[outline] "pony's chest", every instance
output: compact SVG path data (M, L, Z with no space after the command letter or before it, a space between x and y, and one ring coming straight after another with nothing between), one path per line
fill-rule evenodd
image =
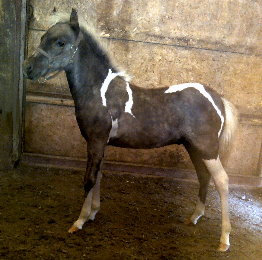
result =
M101 105L97 100L96 100L80 105L76 105L75 109L75 113L77 121L81 131L86 131L90 133L94 131L100 131L100 129L108 128L110 124L110 117L106 108Z

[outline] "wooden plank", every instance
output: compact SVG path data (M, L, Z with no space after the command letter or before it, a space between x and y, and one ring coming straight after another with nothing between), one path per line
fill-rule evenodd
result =
M42 96L29 94L29 95L26 96L26 102L32 103L36 103L50 105L54 105L65 106L74 107L74 101L71 99L67 99L63 98L55 97Z

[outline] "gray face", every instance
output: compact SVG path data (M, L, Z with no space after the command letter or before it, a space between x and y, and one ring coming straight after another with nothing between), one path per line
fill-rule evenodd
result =
M57 24L48 29L48 30L41 38L41 42L39 46L44 52L48 54L48 57L41 52L37 51L31 56L24 61L23 68L24 77L32 80L36 80L47 75L48 74L55 71L62 70L69 64L72 58L73 54L72 47L76 39L75 34L69 23L57 23Z

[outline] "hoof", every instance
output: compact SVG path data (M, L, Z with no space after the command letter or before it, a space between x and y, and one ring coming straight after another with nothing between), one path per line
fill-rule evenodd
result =
M77 232L79 229L79 228L73 225L72 226L68 231L68 233L72 234L73 233Z
M223 243L220 243L218 250L220 252L226 252L229 248L231 246Z

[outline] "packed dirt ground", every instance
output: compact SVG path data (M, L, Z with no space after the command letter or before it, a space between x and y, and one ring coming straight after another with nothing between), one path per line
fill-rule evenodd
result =
M213 186L210 186L207 202L206 216L202 218L196 226L188 226L183 223L184 219L192 214L198 191L198 184L174 179L155 177L139 177L125 174L105 172L101 187L101 209L94 222L87 223L81 231L71 235L67 233L68 228L78 217L83 200L83 191L82 186L83 172L24 167L13 171L0 172L0 259L167 259L262 259L262 188L256 188L230 187L231 224L232 222L231 247L227 253L220 253L216 251L218 245L221 228L221 223L219 197Z

